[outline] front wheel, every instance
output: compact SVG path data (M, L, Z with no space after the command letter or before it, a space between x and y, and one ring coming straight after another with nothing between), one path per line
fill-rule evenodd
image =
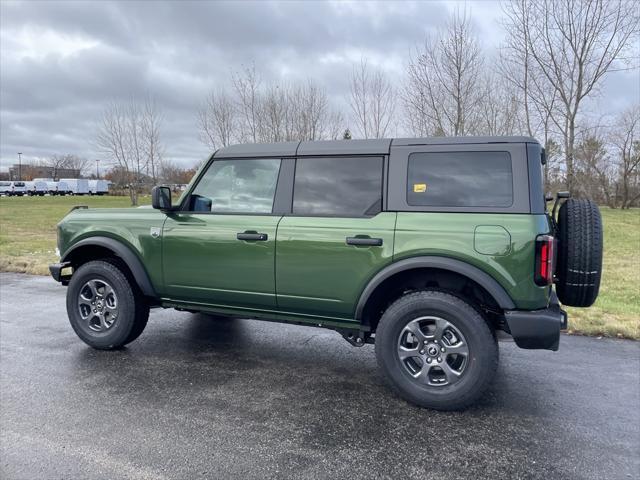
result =
M81 340L96 349L111 349L118 348L134 340L140 335L146 325L149 313L149 307L138 293L137 286L130 281L120 267L113 262L99 260L89 262L81 266L72 276L67 291L67 312L72 327Z
M379 323L376 333L375 347L378 364L393 388L405 399L420 406L440 410L458 410L469 406L479 398L491 383L498 364L498 348L494 335L480 313L468 303L457 297L443 292L427 290L408 294L395 301L384 313Z

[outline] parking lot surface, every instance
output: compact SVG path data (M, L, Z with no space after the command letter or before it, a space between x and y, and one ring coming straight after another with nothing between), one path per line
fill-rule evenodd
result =
M138 341L119 351L101 353L86 346L73 334L65 313L65 289L49 278L0 273L0 477L8 479L46 479L345 478L398 478L448 479L463 478L615 479L640 478L640 343L630 341L562 336L560 352L520 350L510 341L501 341L501 360L495 384L479 404L464 412L444 413L420 409L401 400L388 389L376 367L373 346L353 348L336 333L326 330L247 320L220 319L169 310L153 310L148 327Z

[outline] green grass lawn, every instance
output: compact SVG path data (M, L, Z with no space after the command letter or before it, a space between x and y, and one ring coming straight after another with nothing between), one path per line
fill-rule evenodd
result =
M600 294L595 305L589 309L569 308L569 331L578 333L640 339L640 209L622 211L602 208L605 237L604 271ZM0 197L0 270L47 275L48 271L47 265L55 261L56 236L55 224L75 205L87 205L91 207L126 207L130 206L129 197L22 197L12 198ZM140 204L150 204L150 196L140 197Z
M56 261L55 251L56 245L56 225L74 205L85 205L96 208L105 207L130 207L130 200L128 196L61 196L59 197L0 197L0 270L35 274L48 275L48 265ZM139 197L140 204L150 204L150 196Z
M594 305L589 308L568 308L569 318L569 330L580 333L640 339L640 209L622 210L601 207L604 227L604 250L603 275L599 295Z

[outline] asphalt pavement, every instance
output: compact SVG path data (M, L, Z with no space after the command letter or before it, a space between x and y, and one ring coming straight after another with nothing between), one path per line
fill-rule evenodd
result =
M563 336L559 352L519 350L511 341L500 341L500 366L493 387L477 405L463 412L443 413L420 409L395 396L385 385L375 363L373 345L355 349L333 331L250 320L219 319L170 310L154 309L143 336L122 351L96 352L81 342L69 326L65 310L65 289L49 278L5 273L0 274L0 477L4 479L184 479L213 478L392 478L451 479L462 478L617 479L640 478L640 342Z

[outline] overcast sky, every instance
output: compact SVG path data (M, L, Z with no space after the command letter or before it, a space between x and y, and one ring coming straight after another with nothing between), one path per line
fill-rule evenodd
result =
M92 159L101 158L93 144L98 120L107 101L128 99L133 95L154 97L164 113L162 133L167 156L188 167L203 159L210 152L198 139L196 111L208 91L228 85L230 73L254 62L264 81L313 79L325 88L335 106L343 106L348 90L348 80L352 64L363 57L386 70L395 81L401 82L409 53L461 3L450 2L394 3L246 2L119 2L105 0L93 2L60 2L48 1L0 2L0 169L17 162L17 151L23 152L23 163L57 153L74 153ZM611 115L640 98L638 71L611 74L600 98L589 107L596 115ZM493 56L502 39L498 2L466 2L487 54Z

